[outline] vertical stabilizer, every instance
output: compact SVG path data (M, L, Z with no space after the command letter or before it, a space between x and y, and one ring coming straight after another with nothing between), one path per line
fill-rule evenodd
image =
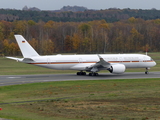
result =
M24 38L22 35L15 35L16 40L18 44L24 58L31 58L29 57L39 56L39 55L33 48Z

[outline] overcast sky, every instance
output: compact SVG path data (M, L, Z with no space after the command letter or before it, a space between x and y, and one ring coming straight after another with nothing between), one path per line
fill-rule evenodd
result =
M69 6L67 5L74 6L83 6L88 8L89 9L104 9L113 8L117 8L124 9L122 8L140 9L150 9L155 8L159 10L160 10L160 0L0 0L0 8L6 8L17 9L21 9L25 6L32 7L36 7L42 10L57 10L63 7L64 6Z

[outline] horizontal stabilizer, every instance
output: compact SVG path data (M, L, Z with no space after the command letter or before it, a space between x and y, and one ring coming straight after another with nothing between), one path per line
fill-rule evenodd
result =
M21 58L11 57L7 57L5 58L16 60L18 62L23 62L27 63L30 62L34 62L34 60L30 58Z
M10 57L9 57L5 57L9 59L16 60L17 62L20 61L20 62L24 59L22 58Z

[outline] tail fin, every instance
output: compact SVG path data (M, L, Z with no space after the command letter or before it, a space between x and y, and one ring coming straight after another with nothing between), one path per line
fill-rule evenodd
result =
M15 35L16 40L18 44L24 58L29 58L35 56L39 56L39 55L33 48L24 38L22 35Z

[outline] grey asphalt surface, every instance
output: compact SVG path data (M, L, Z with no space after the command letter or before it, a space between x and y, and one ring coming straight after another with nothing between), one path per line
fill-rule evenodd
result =
M0 86L5 86L12 85L23 84L30 83L43 82L60 81L65 81L87 80L99 80L120 79L130 79L147 78L160 78L160 72L151 72L148 74L147 75L142 72L130 72L132 73L127 72L129 73L119 74L102 73L99 73L99 76L87 76L89 75L83 76L78 76L75 74L59 74L45 75L47 74L41 75L4 75L6 76L1 75L0 78Z

